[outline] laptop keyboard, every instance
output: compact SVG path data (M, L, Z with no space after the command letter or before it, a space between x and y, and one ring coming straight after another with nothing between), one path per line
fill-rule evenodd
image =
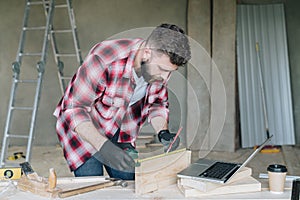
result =
M216 162L215 164L214 164L198 176L212 178L217 179L221 179L229 172L238 165L233 163Z

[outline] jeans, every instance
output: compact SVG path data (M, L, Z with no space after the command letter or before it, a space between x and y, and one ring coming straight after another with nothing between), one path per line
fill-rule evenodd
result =
M132 173L119 171L105 165L104 165L94 157L92 157L88 160L82 165L74 171L74 173L75 177L86 176L103 176L103 166L104 166L108 174L111 178L119 178L123 180L134 180L136 174Z

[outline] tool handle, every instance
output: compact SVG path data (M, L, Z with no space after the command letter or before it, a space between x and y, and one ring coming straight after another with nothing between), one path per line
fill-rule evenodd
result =
M74 189L69 190L65 190L58 193L58 195L60 198L64 198L76 195L81 194L92 191L100 189L107 187L113 186L114 184L114 182L110 181L108 182L100 183L88 186L86 186Z
M256 49L257 53L259 50L259 44L260 43L256 42Z
M51 190L55 189L57 182L57 176L55 171L54 168L50 168L49 170L48 185L49 189Z

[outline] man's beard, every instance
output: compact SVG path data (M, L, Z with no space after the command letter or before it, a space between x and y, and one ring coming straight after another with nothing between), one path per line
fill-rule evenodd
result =
M141 74L146 82L148 83L152 83L156 81L161 81L162 83L163 79L162 78L155 75L151 75L149 71L151 70L149 70L151 66L152 65L150 65L146 62L142 61L144 62L141 62Z

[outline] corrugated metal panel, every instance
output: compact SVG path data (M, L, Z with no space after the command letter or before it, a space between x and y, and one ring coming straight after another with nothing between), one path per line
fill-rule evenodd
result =
M270 5L238 5L237 26L238 83L239 91L242 147L251 147L262 143L266 137L263 108L263 102L259 78L259 59L261 63L262 77L266 102L266 107L270 134L275 136L270 143L278 145L295 144L293 117L290 83L290 77L287 48L286 32L284 12L284 8L282 4L274 4ZM259 45L259 56L257 55L256 46L257 42Z

